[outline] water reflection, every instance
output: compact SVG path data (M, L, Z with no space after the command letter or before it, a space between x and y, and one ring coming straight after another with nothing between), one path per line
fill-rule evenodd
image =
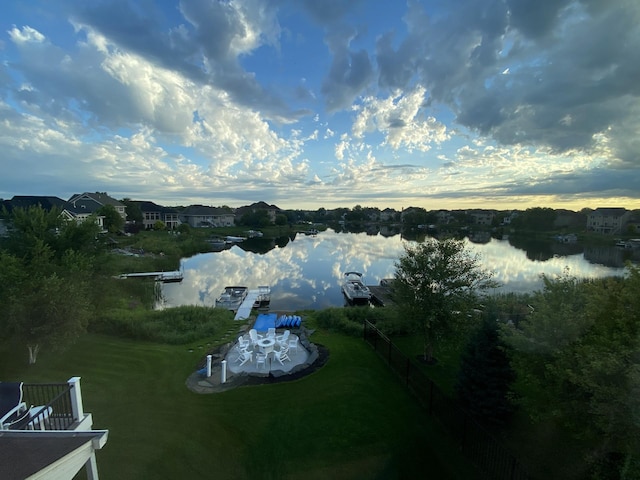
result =
M398 235L389 236L367 233L337 233L331 229L316 236L299 235L272 240L255 239L222 251L197 255L183 260L184 279L182 283L163 284L163 306L192 305L213 306L216 298L226 285L245 285L251 288L270 284L272 292L271 309L278 310L318 309L345 304L340 288L343 272L353 270L363 272L366 283L376 285L381 279L393 276L397 259L403 254L405 244L413 242ZM480 242L464 239L471 250L480 254L484 268L494 271L496 280L502 285L498 291L507 292L528 292L541 288L540 274L559 275L566 270L577 277L594 278L623 274L624 253L614 248L589 249L583 253L579 247L553 243L524 245L508 240L500 240L488 237Z

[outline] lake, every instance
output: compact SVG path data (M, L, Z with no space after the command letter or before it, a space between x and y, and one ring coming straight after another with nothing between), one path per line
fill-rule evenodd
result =
M315 236L298 234L293 238L270 240L249 240L225 250L197 255L180 261L184 276L182 283L162 284L162 298L159 308L183 305L197 305L212 306L226 285L242 285L254 289L261 285L269 285L271 289L271 310L286 311L344 306L345 301L340 288L345 271L362 271L366 285L378 285L381 279L394 277L395 263L403 253L406 244L413 242L399 235L387 236L362 233L341 233L328 230ZM568 245L548 240L527 242L485 237L479 241L464 240L470 250L479 254L483 268L495 272L495 278L501 285L497 292L529 292L542 288L541 274L552 276L561 275L567 268L571 275L583 278L595 278L624 274L624 260L631 254L614 247L599 247L584 249L576 244Z

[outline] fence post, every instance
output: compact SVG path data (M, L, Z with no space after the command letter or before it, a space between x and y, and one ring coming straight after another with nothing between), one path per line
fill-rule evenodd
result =
M84 416L82 397L80 385L80 377L73 377L67 381L71 389L71 403L74 420L79 422L83 420Z

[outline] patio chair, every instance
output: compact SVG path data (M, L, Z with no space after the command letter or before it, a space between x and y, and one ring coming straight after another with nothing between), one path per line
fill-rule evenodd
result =
M297 353L298 351L299 337L296 335L291 335L289 338L288 343L288 347L289 351Z
M247 350L251 345L251 340L249 339L245 339L243 335L238 337L238 342L236 347L240 353L244 350Z
M274 350L273 354L275 359L282 365L284 366L284 361L289 360L287 361L291 361L290 357L288 355L288 347L284 347L279 350Z
M291 332L289 331L291 330L285 330L285 332L281 335L277 335L276 338L276 342L281 345L286 345L288 342L289 337Z
M237 360L238 361L240 362L240 366L242 366L248 362L252 362L253 360L253 352L251 351L245 350L240 353L240 354Z
M261 365L265 367L266 367L266 361L267 355L263 353L257 353L256 356L256 368L260 368Z
M252 328L249 332L249 336L251 344L252 345L254 345L263 337L257 333L257 330L253 329Z
M23 400L23 382L0 382L0 430L12 428L21 428L17 425L23 425L29 418L29 410Z
M34 406L29 409L29 420L27 423L27 428L31 430L37 429L44 430L46 429L46 425L53 411L52 407L46 406L40 405L42 406Z
M274 338L275 340L276 335L276 331L275 327L270 327L269 329L268 327L266 338Z

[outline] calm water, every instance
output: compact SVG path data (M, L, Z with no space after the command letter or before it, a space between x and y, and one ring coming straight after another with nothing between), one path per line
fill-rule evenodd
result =
M293 240L278 241L279 246L270 245L252 249L250 244L237 245L227 250L197 255L183 260L181 264L184 274L183 282L163 285L163 306L194 305L213 306L216 298L226 285L243 285L254 289L261 285L271 285L271 310L320 309L333 306L344 306L344 299L340 287L344 272L352 270L364 273L365 284L377 285L381 279L393 277L395 268L394 264L404 251L404 246L410 242L399 235L389 237L359 233L339 233L329 230L316 236L297 235ZM495 272L495 279L502 284L498 292L528 292L541 288L540 274L559 275L567 268L573 276L592 278L623 274L624 253L613 247L607 247L585 250L575 245L565 245L554 242L540 242L529 245L512 245L509 240L484 239L486 243L474 243L465 238L468 248L480 254L483 267Z

